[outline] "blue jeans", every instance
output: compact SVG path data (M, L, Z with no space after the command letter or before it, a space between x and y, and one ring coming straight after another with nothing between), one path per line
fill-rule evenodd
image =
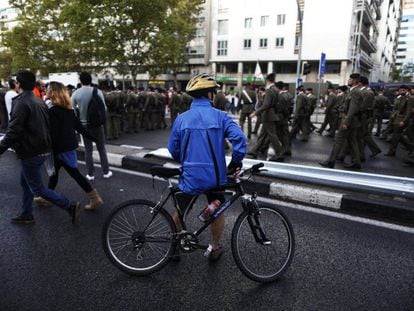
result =
M22 164L22 169L20 179L20 183L23 190L23 215L32 215L33 211L32 205L34 196L39 196L64 209L68 210L70 206L70 202L67 198L60 194L54 191L49 189L43 185L42 179L41 170L43 164L46 159L46 155L40 155L27 159L20 160Z

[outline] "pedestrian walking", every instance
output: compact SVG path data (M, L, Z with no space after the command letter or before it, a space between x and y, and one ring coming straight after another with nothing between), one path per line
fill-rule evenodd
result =
M88 106L92 98L94 87L91 86L92 78L90 74L86 72L82 72L80 75L81 87L74 92L72 96L72 101L75 108L79 114L78 116L83 126L87 128L90 135L94 137L96 145L98 151L103 172L103 178L109 178L113 175L109 168L105 144L105 138L104 125L94 126L88 123ZM86 178L91 181L95 179L94 172L93 155L92 157L93 149L93 141L84 136L83 137L85 148L85 159L88 172ZM105 104L103 95L101 91L97 89L97 94Z
M78 223L80 214L80 206L79 202L72 202L64 196L56 192L45 187L42 182L41 171L44 162L51 152L52 144L50 133L50 128L48 107L39 98L35 96L33 90L35 86L35 76L32 72L25 70L17 71L16 78L16 84L18 88L22 90L21 94L14 98L11 118L8 129L4 138L0 143L0 155L11 147L15 150L16 154L21 161L21 165L20 184L23 190L23 201L21 214L16 217L12 218L12 223L21 224L34 224L33 209L32 205L34 196L40 196L66 211L70 215L73 224Z
M46 93L46 101L49 106L50 131L51 135L53 156L55 170L53 175L49 177L48 188L54 190L57 185L59 177L59 171L62 166L66 171L78 184L85 192L89 200L89 204L85 205L85 210L95 210L104 203L96 190L90 184L86 178L82 175L78 169L76 149L79 146L75 130L89 139L93 140L81 123L75 113L68 93L64 85L58 82L51 82ZM46 206L51 204L47 200L41 197L33 199L37 204Z

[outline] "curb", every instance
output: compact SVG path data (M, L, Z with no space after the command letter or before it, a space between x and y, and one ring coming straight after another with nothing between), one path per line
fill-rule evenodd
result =
M312 187L307 183L294 182L289 180L283 180L276 182L272 179L259 176L255 182L247 182L245 185L246 192L257 192L259 196L278 199L291 202L306 204L318 208L382 220L414 225L414 203L405 199L352 192L336 188L316 185ZM143 151L134 155L126 155L111 153L107 153L109 165L128 170L141 172L149 174L151 166L171 164L172 162L165 159L154 157L143 157L148 152ZM84 150L81 146L77 151L79 160L84 160ZM94 161L99 163L99 154L95 150L93 154Z

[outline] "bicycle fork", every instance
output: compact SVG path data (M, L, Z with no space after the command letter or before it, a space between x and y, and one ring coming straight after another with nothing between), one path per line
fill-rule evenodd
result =
M266 237L266 234L261 224L259 219L260 213L259 207L256 200L257 193L253 193L251 197L242 200L242 205L244 210L248 212L248 216L247 219L252 232L256 242L265 245L270 245L271 241Z

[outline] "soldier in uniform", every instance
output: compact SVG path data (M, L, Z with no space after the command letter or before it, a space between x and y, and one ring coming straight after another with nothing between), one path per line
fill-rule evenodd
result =
M347 142L351 149L352 158L354 162L343 166L347 168L361 169L361 164L360 151L357 136L358 130L360 129L359 110L360 103L362 102L362 96L358 86L359 86L359 79L360 75L356 73L350 75L348 82L348 84L351 88L350 93L346 95L343 105L343 111L340 117L340 126L335 138L335 142L328 160L318 163L324 167L334 168L335 162Z
M158 92L158 127L156 128L163 129L167 128L167 125L165 119L166 108L167 104L167 100L166 91L163 89L159 89Z
M129 87L128 90L125 108L127 116L128 124L128 133L132 133L133 132L137 133L139 132L140 122L140 111L138 103L138 98L136 95L133 87Z
M375 136L380 136L381 132L382 125L383 115L385 108L391 105L390 100L385 96L384 95L384 91L379 89L378 94L375 98L374 103L374 112L373 121L371 125L370 124L371 132L376 122L377 123L377 127L376 131Z
M389 151L384 156L395 156L398 145L401 142L408 150L412 151L412 146L408 140L404 135L404 130L408 127L414 105L414 96L409 96L410 94L408 86L404 85L400 87L400 92L403 96L400 97L398 101L396 101L395 111L391 117L389 122L392 123L392 132ZM403 89L408 91L405 96ZM413 95L414 91L411 91Z
M252 128L252 124L251 120L250 115L255 109L255 105L257 101L256 94L251 84L248 84L244 90L243 88L243 90L239 96L241 99L240 103L241 107L241 111L239 120L239 124L243 132L244 130L244 124L247 117L248 124L247 133L247 139L251 139Z
M106 127L107 139L110 140L118 138L119 135L118 131L117 120L117 115L116 117L118 106L118 101L116 92L112 91L110 91L105 93L105 101L107 108L107 115L106 113L107 118Z
M139 87L138 90L137 99L137 103L140 115L139 116L140 124L140 128L145 129L146 125L146 121L145 123L146 118L144 110L145 105L147 97L147 93L143 87Z
M262 105L264 100L265 88L260 88L257 95L257 103L255 108L256 110L260 108ZM259 128L261 124L261 116L260 114L256 116L256 121L255 126L252 132L252 134L256 134L259 132Z
M303 86L299 86L297 89L296 106L294 114L294 119L293 126L291 132L291 139L295 139L297 134L301 131L303 136L302 137L302 141L308 141L309 137L309 124L307 121L308 113L310 110L308 99L309 98L305 95Z
M277 107L277 112L279 116L280 121L277 121L277 132L281 142L284 149L283 155L288 156L292 156L292 150L290 134L289 129L289 120L292 102L292 97L288 90L288 85L282 81L276 82L276 86L279 91L279 104Z
M215 94L213 102L213 107L219 110L224 111L226 110L227 100L224 93L221 88L222 88L222 83L220 82L217 84L221 87L217 90L216 96Z
M317 106L317 98L313 93L313 89L311 88L307 88L305 92L306 95L308 99L308 106L309 108L307 112L306 121L308 123L309 131L312 132L316 129L316 128L312 122L311 120L311 116L312 116Z
M192 102L193 98L185 92L183 92L182 95L180 111L179 110L180 114L185 112L185 111L189 110Z
M360 105L360 117L361 127L358 133L358 137L360 146L360 150L361 160L364 161L365 159L365 144L370 149L371 153L370 157L374 157L380 153L381 153L381 150L375 142L372 137L372 128L370 128L370 124L372 124L374 105L375 95L373 91L368 87L369 82L366 77L361 76L359 79L360 91L363 99Z
M334 137L335 136L336 126L336 122L335 124L337 112L335 108L336 108L337 95L336 94L335 89L332 85L328 85L328 96L326 104L326 108L324 113L325 115L324 121L321 127L317 132L321 135L325 129L328 124L329 124L329 132L328 136L330 137Z
M170 103L171 119L171 128L173 125L175 120L179 113L179 111L181 104L181 97L178 92L176 87L173 87L173 90Z
M281 144L278 136L276 130L276 123L277 117L275 108L278 104L278 99L279 93L274 83L275 81L275 74L271 72L266 78L266 90L263 105L257 110L250 115L250 117L254 117L255 115L262 114L262 125L263 127L261 131L256 144L252 150L247 154L252 158L257 158L257 154L263 149L263 146L267 144L267 138L275 151L275 156L271 157L269 161L283 162L284 160L283 156L284 150Z
M156 118L157 114L156 113L158 101L153 87L149 87L148 90L145 104L144 108L145 116L145 124L146 124L145 128L150 131L154 130L156 125Z

